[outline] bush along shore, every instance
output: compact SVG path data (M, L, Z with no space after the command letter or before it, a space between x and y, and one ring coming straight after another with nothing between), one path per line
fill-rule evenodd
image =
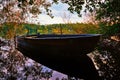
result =
M33 80L48 79L52 77L52 75L53 71L49 69L50 70L45 69L47 70L43 69L43 66L40 64L24 56L18 51L14 48L14 41L12 41L6 40L1 38L0 41L0 80Z

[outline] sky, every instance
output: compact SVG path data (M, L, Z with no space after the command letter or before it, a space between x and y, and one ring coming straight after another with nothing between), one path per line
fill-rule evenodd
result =
M29 22L34 23L38 23L39 22L41 24L54 24L65 23L69 22L74 23L80 22L84 22L85 18L83 17L78 17L77 14L74 13L74 14L71 13L67 10L68 6L67 4L60 3L58 4L53 4L52 7L49 8L52 10L52 15L53 13L54 18L52 18L49 16L45 14L41 14L36 18L38 19L28 19L32 21Z

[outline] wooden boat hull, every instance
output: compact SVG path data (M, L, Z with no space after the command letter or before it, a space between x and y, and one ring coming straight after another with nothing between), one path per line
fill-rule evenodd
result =
M36 53L34 52L39 52L36 54L42 55L42 54L46 56L46 55L55 56L60 56L58 57L63 56L63 57L66 56L77 56L82 54L86 54L89 53L94 50L94 48L97 44L98 40L99 42L100 35L94 35L96 34L90 35L91 34L87 35L61 35L63 36L57 35L42 35L38 37L34 38L32 37L36 36L34 35L23 36L17 37L17 45L18 49L20 48L24 49L29 52L32 53L30 52ZM32 38L30 38L31 36ZM73 54L74 53L76 54Z
M93 65L90 67L94 67L94 65L88 63L92 63L86 55L87 54L94 50L94 49L98 42L100 38L100 35L98 34L85 34L83 35L38 35L40 36L35 35L21 36L17 37L17 49L21 52L26 56L27 56L40 63L53 69L61 72L67 74L78 77L78 73L80 72L82 68L85 68L85 65L84 67L80 65L85 64L87 66ZM86 60L87 58L87 62L83 63L82 59L83 60Z

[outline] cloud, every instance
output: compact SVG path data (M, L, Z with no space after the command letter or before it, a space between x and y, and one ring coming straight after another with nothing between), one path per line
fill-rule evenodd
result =
M61 3L57 4L53 4L52 7L49 8L52 10L52 15L53 13L54 18L52 18L49 16L45 14L40 14L37 18L31 19L28 20L33 23L38 23L39 22L41 24L56 24L69 22L67 21L70 20L68 21L72 23L83 22L84 18L83 20L83 17L78 17L76 13L73 14L68 11L67 8L70 7L66 4Z
M59 23L63 23L63 21L61 17L57 16L53 18L49 17L51 16L45 15L39 15L39 20L37 20L41 23L39 24L54 24L58 23L59 25Z

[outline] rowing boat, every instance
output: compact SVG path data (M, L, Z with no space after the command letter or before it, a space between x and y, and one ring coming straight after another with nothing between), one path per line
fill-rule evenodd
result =
M92 75L95 76L93 75L97 74L94 66L90 59L86 54L87 54L93 51L95 48L99 40L101 35L99 34L83 34L65 35L67 34L60 35L46 34L43 34L39 35L30 35L20 36L16 37L17 49L21 52L26 56L29 57L34 60L48 67L61 72L72 76L76 76L76 77L80 76L79 74L80 72L82 76L86 77L88 77L83 75L88 75L89 77L91 76L87 74L96 73Z

